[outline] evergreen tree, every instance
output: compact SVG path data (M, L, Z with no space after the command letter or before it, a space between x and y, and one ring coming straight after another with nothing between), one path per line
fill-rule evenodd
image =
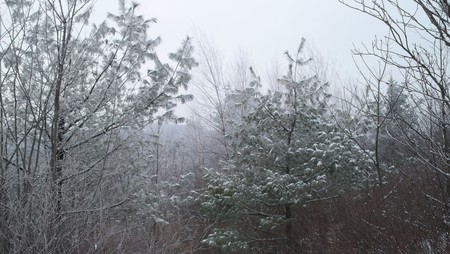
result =
M389 166L393 166L399 168L412 158L413 154L407 145L414 136L413 130L417 127L417 116L408 97L405 87L400 85L392 78L390 78L387 83L386 100L384 104L386 115L386 120L383 125L382 132L382 148L383 162Z
M109 14L107 20L99 25L88 25L95 1L52 0L18 1L5 1L2 5L1 35L0 56L1 65L0 74L0 141L0 177L0 231L5 233L0 234L0 252L9 250L13 253L71 253L108 252L106 240L114 234L113 230L129 225L128 219L118 218L114 210L139 197L135 192L142 184L138 176L145 167L130 171L129 161L139 165L143 157L128 158L133 153L133 134L159 117L174 118L173 109L177 103L189 100L192 96L179 96L179 89L187 86L190 78L189 71L196 64L191 57L192 47L188 38L179 50L168 57L175 63L171 65L160 62L155 50L160 38L150 38L148 32L155 19L146 19L137 13L138 4L127 4L121 0L119 15ZM116 221L123 222L114 229L107 226ZM125 179L134 179L131 184Z
M308 77L302 76L302 69L307 67L309 60L302 59L303 40L299 47L295 58L286 53L289 63L288 74L278 81L285 87L280 91L261 93L261 81L256 77L247 90L236 92L235 96L248 98L247 113L237 120L238 125L233 136L231 160L225 162L222 171L211 171L206 175L207 187L201 198L203 209L215 223L216 227L205 241L208 245L232 252L239 250L264 252L268 246L287 246L287 250L294 250L300 239L295 239L294 225L296 208L315 202L335 197L341 193L360 186L370 174L370 163L365 153L344 135L340 133L326 108L330 96L326 91L328 84L320 81L316 76Z

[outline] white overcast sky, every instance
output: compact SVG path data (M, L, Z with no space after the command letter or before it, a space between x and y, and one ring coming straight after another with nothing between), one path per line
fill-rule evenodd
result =
M240 49L248 53L260 72L266 71L260 69L268 68L275 57L281 57L286 50L295 51L302 36L326 58L330 58L336 64L336 68L342 76L352 76L356 74L350 50L362 43L370 44L376 34L380 35L385 33L384 27L372 19L341 4L336 0L141 0L139 12L149 18L158 18L158 23L153 26L151 36L160 36L163 42L159 47L159 52L163 53L176 50L185 37L199 32L209 37L225 56L231 56ZM96 17L106 17L106 11L117 13L118 9L118 1L112 0L98 0L95 9Z

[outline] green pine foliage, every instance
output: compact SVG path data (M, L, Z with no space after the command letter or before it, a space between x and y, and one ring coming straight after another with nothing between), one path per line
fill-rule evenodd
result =
M222 169L218 171L210 170L206 176L207 187L205 192L200 198L203 210L217 226L204 242L208 245L226 250L240 247L258 252L257 242L267 243L276 239L284 241L289 237L281 230L291 218L286 215L286 207L304 206L309 203L331 198L352 189L359 188L370 176L370 162L367 154L340 132L327 109L330 96L327 92L328 83L324 83L315 76L309 77L302 76L302 68L306 68L308 61L302 59L303 40L295 60L287 53L289 64L288 74L279 80L284 86L283 91L274 91L260 92L262 85L257 77L247 91L236 91L236 98L247 97L247 113L240 119L236 119L237 126L232 138L233 153L229 161L224 162Z

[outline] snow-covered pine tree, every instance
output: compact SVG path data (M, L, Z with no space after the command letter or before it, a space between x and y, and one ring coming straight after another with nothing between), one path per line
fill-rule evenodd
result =
M295 237L295 232L300 226L295 224L296 208L315 202L332 198L344 192L361 186L370 174L370 161L366 154L340 131L326 108L330 96L327 92L328 83L324 83L315 76L303 76L303 71L311 60L303 58L304 39L294 57L286 53L289 65L288 73L278 81L285 87L280 91L261 92L261 82L256 76L250 87L244 91L236 91L235 98L246 97L247 113L240 119L236 119L237 125L233 138L231 159L225 163L221 171L209 171L206 177L207 187L200 199L205 212L214 223L215 228L204 242L210 246L231 252L243 250L259 253L266 251L272 246L293 250L299 242Z
M138 130L155 119L156 115L168 118L174 117L172 112L177 103L189 100L192 96L179 96L179 89L187 85L190 78L189 72L196 62L191 58L192 48L188 38L179 50L168 57L174 62L169 65L160 61L155 50L161 39L149 37L149 30L155 20L145 18L137 13L138 3L129 5L120 0L120 11L118 15L109 14L107 20L99 25L90 25L89 21L95 1L91 0L76 1L70 0L2 1L0 60L0 101L1 141L0 232L0 251L9 250L14 253L74 253L107 252L107 240L115 234L114 230L125 230L129 222L111 212L130 200L138 198L134 194L140 183L130 182L126 179L143 179L134 176L140 172L129 170L129 149L133 147L125 141L132 136L132 130ZM147 158L135 157L133 162L139 166L138 160ZM108 227L113 221L117 227Z

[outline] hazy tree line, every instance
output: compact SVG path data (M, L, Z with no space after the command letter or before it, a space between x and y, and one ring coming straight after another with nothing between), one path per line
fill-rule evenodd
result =
M156 20L140 16L137 4L119 1L119 14L111 14L100 24L89 24L95 0L21 0L1 1L0 38L0 253L448 253L450 248L450 151L449 34L450 6L445 0L377 1L340 0L344 4L383 23L387 29L386 36L353 53L360 73L357 80L343 84L327 73L326 64L306 47L307 42L302 38L296 51L285 53L286 63L283 69L266 74L252 68L249 58L242 51L231 63L207 40L187 38L165 63L155 53L160 40L147 35ZM187 120L173 114L176 105L191 101L192 115ZM340 96L332 95L330 87L341 88ZM194 96L185 91L189 87Z

